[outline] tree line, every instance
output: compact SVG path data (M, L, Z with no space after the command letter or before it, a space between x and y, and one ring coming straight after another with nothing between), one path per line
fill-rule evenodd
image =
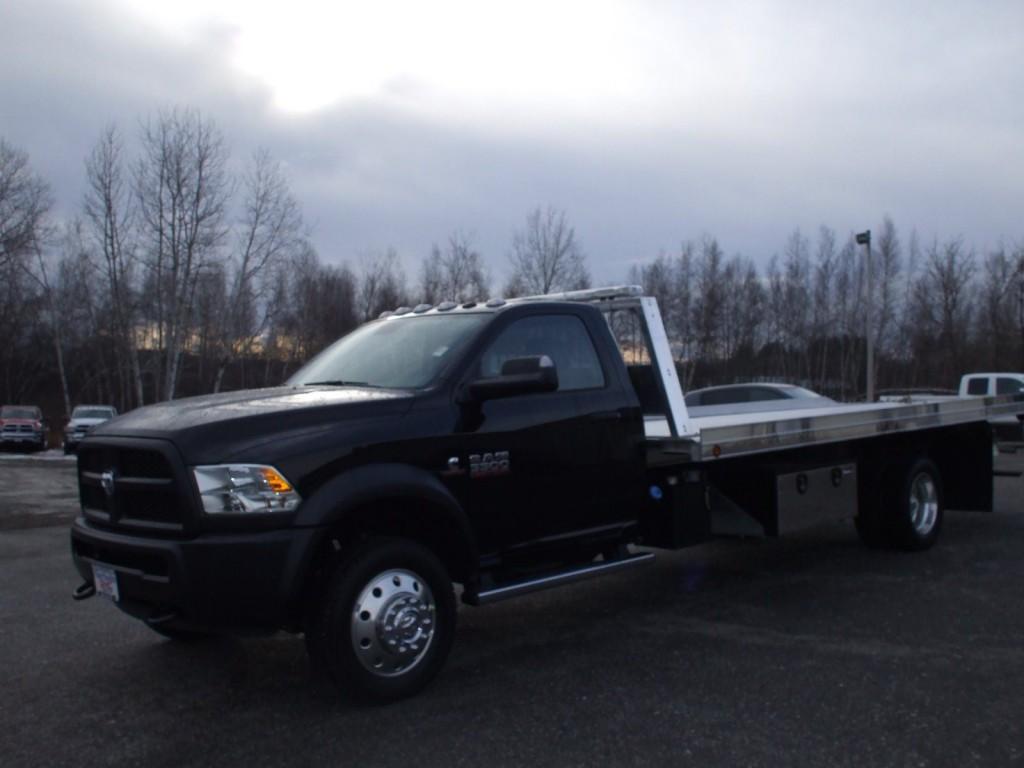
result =
M852 233L843 240L829 227L821 227L813 241L798 230L789 235L781 254L773 255L764 269L744 255L727 256L714 236L683 244L677 254L661 254L651 262L633 267L629 277L658 299L686 389L720 383L775 380L798 383L844 401L864 397L866 379L866 318L870 310L878 388L955 388L962 373L981 370L1024 370L1024 247L998 247L981 255L958 238L925 242L913 231L904 241L892 219L886 216L875 234L871 252L873 279L868 291L865 248L858 246Z
M303 362L354 327L396 306L530 295L591 286L587 257L565 212L550 206L531 210L509 244L507 278L499 287L471 235L457 230L431 246L411 276L393 247L361 254L352 264L321 260L282 166L264 149L235 165L221 129L194 109L173 109L144 120L130 137L113 125L104 131L83 163L86 193L73 219L55 224L51 188L32 169L27 154L0 138L0 394L4 402L37 402L66 410L81 402L115 403L122 410L187 395L280 383ZM878 386L951 386L962 372L979 369L1024 369L1024 248L1000 247L981 255L958 240L924 242L913 232L905 242L887 217L875 236L873 292L867 296L863 250L824 226L812 240L797 230L762 269L748 255L728 255L711 235L631 268L625 278L657 297L686 388L745 380L787 380L848 400L863 394L866 312L872 312Z

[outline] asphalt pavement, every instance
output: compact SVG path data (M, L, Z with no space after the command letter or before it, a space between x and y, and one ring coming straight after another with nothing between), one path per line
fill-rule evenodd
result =
M73 462L0 460L0 766L366 765L411 767L520 765L869 766L1024 766L1024 479L997 477L996 513L949 512L940 543L929 552L913 554L866 551L849 524L831 525L780 542L723 541L679 552L660 553L652 566L480 609L462 608L454 651L437 680L417 698L389 706L357 709L339 703L311 678L301 637L221 639L185 647L162 639L100 598L74 603L69 595L78 582L70 561L66 523L74 511ZM23 498L30 483L46 501Z

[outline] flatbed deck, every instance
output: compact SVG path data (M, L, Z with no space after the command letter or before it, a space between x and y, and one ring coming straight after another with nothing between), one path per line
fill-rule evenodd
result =
M675 455L682 461L711 461L789 448L798 448L866 438L878 435L912 431L984 421L996 416L1024 412L1024 395L1006 395L998 397L971 398L899 405L888 403L862 404L839 404L825 408L689 418L696 434L683 437L670 436L667 419L655 417L646 419L647 435L654 451L667 457Z

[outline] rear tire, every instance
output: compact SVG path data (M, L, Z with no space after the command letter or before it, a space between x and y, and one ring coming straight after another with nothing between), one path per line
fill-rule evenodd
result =
M452 583L444 566L430 550L413 540L394 538L372 538L360 543L352 553L334 568L311 612L306 631L307 648L315 671L323 671L342 695L359 702L381 704L412 696L426 686L441 669L453 643L457 611Z
M944 516L943 493L940 472L930 459L920 458L894 467L886 474L873 498L864 499L855 521L856 529L863 543L870 548L885 548L918 551L929 549L938 540Z
M931 460L921 458L911 463L897 485L896 490L898 495L894 501L894 511L893 543L896 547L909 551L920 551L928 549L936 542L940 533L944 516L943 492L939 470Z

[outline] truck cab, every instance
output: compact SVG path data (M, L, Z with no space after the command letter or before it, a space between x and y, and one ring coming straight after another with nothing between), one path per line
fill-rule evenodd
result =
M973 373L964 375L960 382L959 393L960 397L973 396L990 396L1016 394L1024 392L1024 374L1004 372L1002 373Z
M414 636L442 646L451 639L424 631L370 638L367 648L337 659L337 631L325 609L333 589L354 590L339 574L388 554L390 580L358 601L369 606L378 588L391 596L377 607L389 620L441 624L439 613L454 614L452 582L463 584L464 602L481 602L511 580L622 549L634 534L645 491L644 419L621 357L599 310L585 303L490 301L402 308L358 329L324 351L279 388L198 397L141 408L95 428L80 442L78 466L82 512L72 527L72 553L85 583L115 599L119 607L163 635L178 639L211 632L305 631L316 656L348 665L345 680L380 697L415 684L425 672L400 676L403 656L386 653L392 640L423 670L431 665L402 643Z

